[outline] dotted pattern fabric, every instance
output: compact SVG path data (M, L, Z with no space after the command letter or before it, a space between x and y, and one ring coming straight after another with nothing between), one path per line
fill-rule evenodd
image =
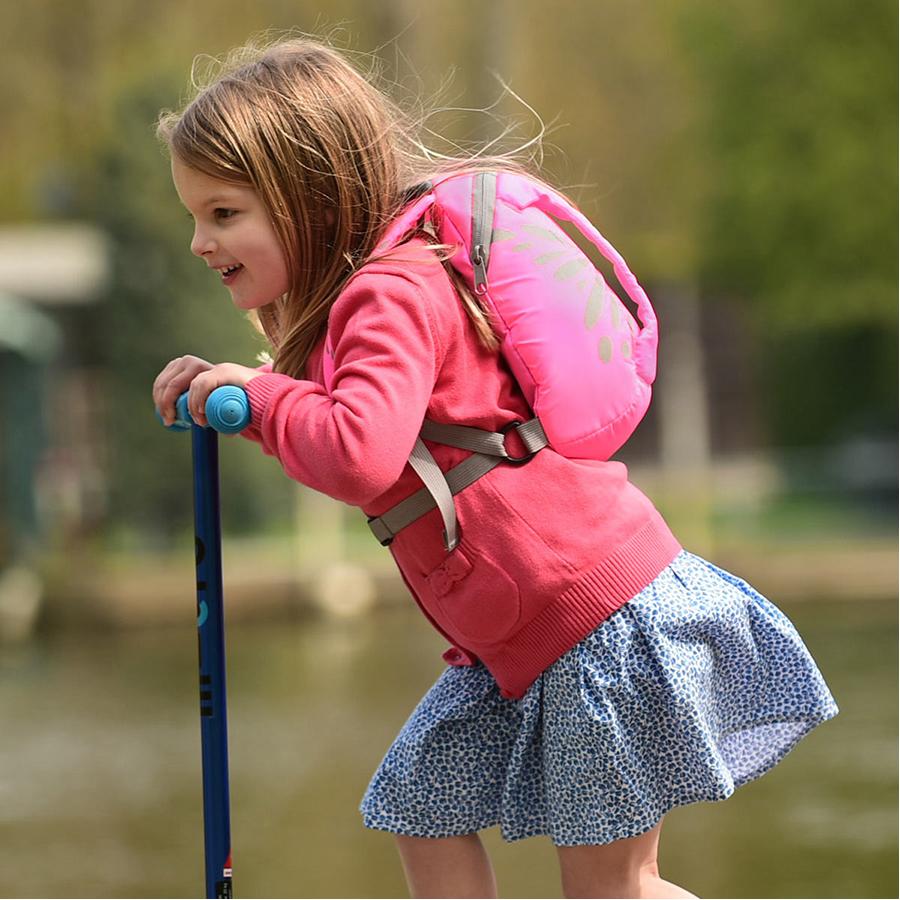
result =
M506 842L547 834L557 846L600 844L645 833L671 808L692 802L725 800L737 787L762 775L782 759L810 730L838 714L838 706L798 632L785 614L741 579L684 550L648 586L542 673L520 700L504 699L486 667L448 667L418 704L378 767L359 806L366 827L412 836L443 837L476 832L499 824Z

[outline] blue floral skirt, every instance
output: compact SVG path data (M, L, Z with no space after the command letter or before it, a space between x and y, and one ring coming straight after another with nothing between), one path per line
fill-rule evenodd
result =
M506 842L547 834L556 845L602 844L647 832L673 807L694 802L721 800L774 766L813 728L838 714L838 707L804 642L787 616L742 580L685 550L648 586L543 672L520 700L504 699L486 667L448 667L418 704L376 771L359 807L366 827L412 836L441 837L465 834L498 825Z

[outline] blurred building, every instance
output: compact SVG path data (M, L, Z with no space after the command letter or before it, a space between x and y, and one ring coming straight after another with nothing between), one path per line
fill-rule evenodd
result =
M109 276L108 250L102 235L90 226L74 224L0 227L0 482L0 638L27 634L37 614L41 592L38 570L40 556L56 529L76 524L104 501L96 440L91 437L92 408L89 370L67 353L67 330L72 310L97 300Z

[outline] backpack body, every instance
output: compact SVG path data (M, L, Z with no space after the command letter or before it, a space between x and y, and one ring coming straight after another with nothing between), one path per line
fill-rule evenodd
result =
M535 415L528 423L510 422L498 433L459 424L425 421L408 462L425 484L421 490L382 515L368 519L371 531L384 546L401 530L437 506L442 517L444 546L449 554L457 548L460 539L453 496L501 463L524 465L546 445L567 458L607 460L626 442L647 411L656 370L657 322L651 303L621 256L573 205L556 192L526 176L505 172L463 172L441 177L416 188L415 198L391 224L373 253L376 257L393 249L427 216L439 242L458 248L449 260L469 289L482 299L501 342L501 350ZM588 257L555 220L572 222L612 265L616 277L638 310L639 324ZM423 439L471 450L474 454L447 472L441 471ZM527 452L523 457L512 457L505 446L506 433L514 428ZM327 341L324 365L326 386L330 391L334 368L333 349Z
M438 180L393 222L375 252L389 251L427 213L440 243L459 246L449 261L488 308L503 353L554 450L570 458L608 460L629 438L647 411L656 370L657 324L651 303L622 258L582 214L564 198L534 180L514 173L476 173L454 174ZM613 266L617 279L638 308L639 324L588 257L554 219L572 222Z

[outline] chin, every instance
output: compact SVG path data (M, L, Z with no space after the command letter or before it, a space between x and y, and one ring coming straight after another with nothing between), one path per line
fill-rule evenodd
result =
M234 305L239 308L245 310L259 309L272 303L276 298L267 299L263 298L233 298Z

